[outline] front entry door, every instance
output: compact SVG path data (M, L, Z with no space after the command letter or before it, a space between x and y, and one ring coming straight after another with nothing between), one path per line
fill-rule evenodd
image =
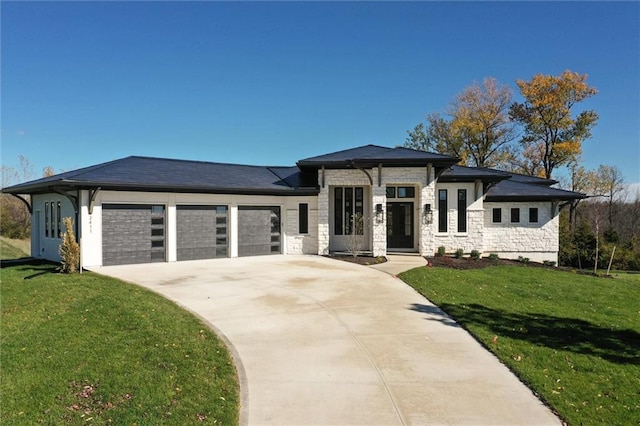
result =
M413 202L392 202L387 204L387 249L414 249L414 215Z

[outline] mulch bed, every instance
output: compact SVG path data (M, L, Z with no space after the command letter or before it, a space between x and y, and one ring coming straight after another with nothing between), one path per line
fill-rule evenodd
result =
M344 255L332 254L325 257L344 261L361 265L373 265L387 262L386 258L382 256L376 257L370 256L366 256L358 255L360 256Z
M487 258L474 259L468 258L457 258L446 256L439 256L435 257L428 257L426 258L430 266L443 267L454 269L466 270L471 269L480 269L493 266L504 265L513 265L537 267L550 268L558 269L558 268L541 264L542 263L530 262L525 264L517 260L499 259L494 260Z

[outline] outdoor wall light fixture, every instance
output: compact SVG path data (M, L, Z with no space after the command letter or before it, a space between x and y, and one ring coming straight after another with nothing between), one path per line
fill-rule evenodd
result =
M433 211L431 208L431 204L425 204L423 213L424 215L424 219L425 223L430 224L433 222Z
M375 205L375 211L376 221L379 223L383 222L384 216L383 205L380 203L379 203Z

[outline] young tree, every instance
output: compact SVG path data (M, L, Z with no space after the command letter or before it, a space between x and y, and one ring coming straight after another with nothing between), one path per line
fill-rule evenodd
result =
M80 249L75 237L73 230L73 221L71 217L66 217L62 220L67 231L62 234L62 240L59 246L59 252L61 260L61 272L66 273L74 273L78 271L80 262Z
M481 167L496 167L511 160L507 145L515 139L515 128L509 117L509 106L511 102L511 92L509 88L499 84L494 78L485 78L482 84L475 83L460 92L447 108L447 114L450 118L446 119L436 112L426 116L427 125L419 124L412 130L407 132L409 136L405 141L405 147L428 151L435 151L460 158L463 164Z
M602 195L608 198L608 220L610 229L613 225L613 213L614 203L623 191L624 187L624 179L622 173L617 166L600 165L595 174L596 181L601 194Z
M550 179L555 168L566 164L581 153L581 145L583 141L591 137L591 129L597 123L598 115L592 110L583 111L574 118L572 114L572 106L596 94L597 90L586 83L587 75L582 75L568 70L557 76L537 74L530 81L516 80L517 84L525 101L521 103L514 103L510 109L510 117L524 126L524 135L521 142L524 147L533 146L533 152L542 163L544 167L544 177Z

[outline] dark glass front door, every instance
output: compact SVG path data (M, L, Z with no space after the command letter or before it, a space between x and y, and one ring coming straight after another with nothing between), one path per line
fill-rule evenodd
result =
M414 249L414 215L413 202L393 202L387 204L387 249Z

